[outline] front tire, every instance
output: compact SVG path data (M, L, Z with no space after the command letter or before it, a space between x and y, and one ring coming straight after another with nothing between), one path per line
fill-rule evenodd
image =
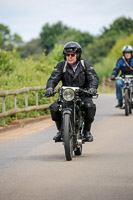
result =
M131 87L130 89L130 104L129 113L132 114L132 96Z
M125 89L125 116L128 116L130 111L129 98L129 96L128 89Z
M70 114L66 114L68 113L64 114L63 127L64 130L63 131L64 147L65 151L65 156L67 161L71 161L73 156L73 133L72 124L70 118Z

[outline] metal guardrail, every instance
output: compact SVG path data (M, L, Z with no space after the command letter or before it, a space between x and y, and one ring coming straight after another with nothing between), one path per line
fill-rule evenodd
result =
M38 102L38 91L43 90L47 89L45 88L47 87L27 87L19 89L16 90L12 90L0 91L0 96L2 99L2 113L0 113L0 118L2 118L2 122L4 125L5 121L5 117L8 116L15 114L24 112L26 113L33 110L37 110L48 109L50 104L39 105ZM6 111L5 106L6 108L5 104L5 100L6 96L10 96L8 95L13 95L14 97L14 109ZM25 94L25 107L23 108L17 108L17 95L19 94ZM35 105L33 106L28 106L28 92L30 92L31 91L35 91ZM51 103L51 99L50 97L50 101Z

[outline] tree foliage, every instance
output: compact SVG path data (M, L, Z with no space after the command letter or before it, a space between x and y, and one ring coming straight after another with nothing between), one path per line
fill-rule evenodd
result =
M0 48L3 49L9 50L13 50L14 47L18 47L23 45L23 42L21 36L20 36L16 33L12 35L11 34L9 29L8 26L6 26L2 24L0 24Z
M104 27L101 35L102 38L113 37L111 38L117 39L122 36L127 36L125 35L129 36L133 31L133 20L131 18L121 17L117 19L109 26L109 28Z
M26 43L25 45L18 47L18 50L22 58L27 58L25 57L34 56L32 57L36 58L40 55L42 54L43 50L43 48L42 48L40 39L32 39L32 40Z
M66 26L61 23L63 22L57 22L56 24L50 25L48 23L43 26L39 38L30 41L22 46L17 46L17 49L23 59L30 57L35 58L38 62L36 66L36 70L48 74L49 69L51 72L51 66L55 66L58 61L63 60L62 51L63 53L63 47L65 43L71 41L75 41L79 43L82 47L83 52L82 59L88 59L97 69L99 74L101 74L100 70L104 69L100 67L104 65L113 66L109 60L109 59L106 60L112 51L119 40L122 41L123 46L127 44L126 42L128 37L130 38L130 36L133 30L133 21L131 18L121 17L117 19L107 28L104 27L100 35L96 37L88 33L90 32L82 32ZM17 35L11 35L8 27L1 24L0 27L0 45L4 45L7 49L7 44L10 40L11 48L11 52L15 44L21 43L21 38ZM43 59L45 59L45 64L43 64ZM104 71L106 76L107 73ZM118 53L116 51L116 56ZM108 60L110 62L107 64ZM8 49L9 51L9 44Z
M23 45L23 41L21 37L20 35L19 37L19 35L15 33L16 34L11 35L10 43L11 43L13 47L19 47Z
M122 38L129 37L133 31L133 21L131 18L121 17L117 19L108 27L110 28L105 28L104 26L102 33L96 38L95 39L93 43L88 45L86 49L85 50L85 55L93 64L101 62L109 53L117 41L118 40Z
M0 72L1 76L4 75L8 75L10 74L15 70L16 66L14 60L14 56L15 54L17 58L17 55L15 51L15 50L12 52L8 52L4 50L1 50L0 48Z
M0 24L0 48L4 48L4 47L7 43L9 39L10 35L10 31L8 27L2 24Z
M57 23L50 26L48 23L43 26L40 35L41 44L44 49L46 49L46 54L47 54L52 50L54 46L57 41L58 36L64 33L64 32L69 28L61 23L63 22L57 22Z
M93 42L94 37L88 33L86 32L82 32L78 30L72 29L68 29L68 30L63 33L63 34L58 37L58 41L56 41L60 44L64 44L63 45L68 42L71 41L75 41L79 43L82 47L83 48L87 46L88 44Z
M107 38L103 39L95 39L94 43L88 45L85 50L84 57L85 57L93 64L100 62L109 52L115 43L115 41L114 41L110 38Z

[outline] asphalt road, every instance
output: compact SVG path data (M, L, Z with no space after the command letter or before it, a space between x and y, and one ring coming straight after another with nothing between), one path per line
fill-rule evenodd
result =
M95 120L92 127L92 131L94 138L94 142L83 144L83 152L82 156L74 157L72 161L65 161L64 148L62 143L55 143L52 139L56 132L56 129L54 125L30 135L10 140L0 143L0 200L82 200L133 200L133 125L133 116L124 117L124 110L114 108L116 101L114 95L100 95L98 99L95 100L97 107L97 112Z

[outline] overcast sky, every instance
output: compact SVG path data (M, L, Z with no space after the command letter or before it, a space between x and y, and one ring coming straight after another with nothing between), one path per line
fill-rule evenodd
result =
M99 34L103 27L108 27L116 19L121 16L130 17L133 19L133 4L132 0L65 0L7 0L0 0L0 23L4 24L4 25L8 26L12 34L16 33L20 35L24 41L28 41L34 38L38 38L43 26L47 23L51 25L58 22L58 21L62 21L63 24L68 26L82 31L86 31L94 35Z

